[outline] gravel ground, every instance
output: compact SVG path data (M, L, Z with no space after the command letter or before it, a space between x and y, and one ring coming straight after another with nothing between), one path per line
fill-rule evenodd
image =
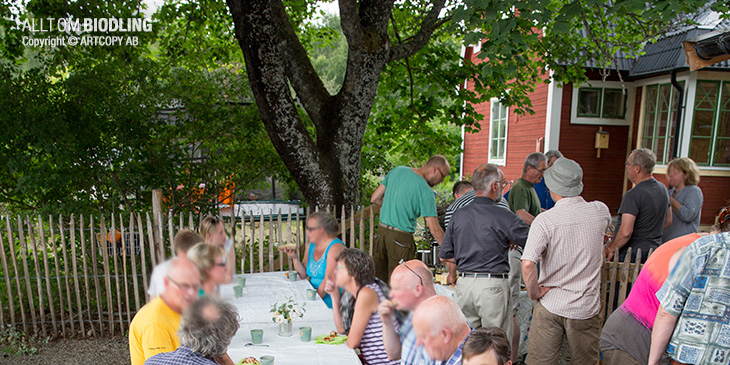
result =
M78 339L59 339L53 340L46 344L41 343L34 345L40 351L35 355L29 355L9 357L3 357L0 354L0 364L117 364L122 364L126 365L130 364L130 358L128 346L128 341L127 337L118 336L110 338Z

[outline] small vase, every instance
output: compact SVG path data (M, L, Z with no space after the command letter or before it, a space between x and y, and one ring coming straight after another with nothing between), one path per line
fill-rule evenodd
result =
M279 326L279 330L278 335L282 337L291 337L292 335L292 324L289 320L288 322L280 323Z

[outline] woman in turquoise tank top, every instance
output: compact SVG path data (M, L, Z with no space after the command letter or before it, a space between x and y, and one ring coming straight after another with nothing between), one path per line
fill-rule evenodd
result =
M304 257L303 262L301 261L296 248L288 248L280 245L279 250L285 252L292 259L294 267L300 278L309 278L312 285L329 308L332 308L332 303L330 295L325 292L324 287L326 282L325 278L330 276L334 270L336 264L335 259L337 256L345 247L343 243L336 235L339 229L339 225L334 217L329 214L321 212L317 212L310 215L306 225L307 236L310 243L305 247Z

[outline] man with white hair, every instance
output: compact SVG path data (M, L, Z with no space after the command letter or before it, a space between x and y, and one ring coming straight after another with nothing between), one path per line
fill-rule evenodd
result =
M142 307L137 313L130 324L129 333L129 346L132 365L141 365L147 359L159 353L174 351L181 344L177 335L182 314L198 296L198 292L201 284L198 269L191 260L181 257L173 258L167 270L167 275L163 278L164 290L162 294Z
M571 351L571 362L578 364L596 364L599 359L599 338L602 322L600 311L600 272L603 260L602 254L604 232L612 222L608 207L600 201L586 202L580 195L583 188L582 178L583 172L579 164L566 158L559 158L545 173L545 181L556 204L553 208L537 216L532 224L522 258L522 270L530 299L535 300L531 325L527 364L557 364L564 333ZM541 263L539 284L536 264Z
M218 364L217 358L227 357L226 352L229 345L239 326L237 308L223 299L211 296L203 296L196 300L185 313L182 319L178 333L180 340L180 346L173 352L163 353L153 356L146 361L144 365L165 365L172 364L195 365L211 365Z
M417 307L413 315L413 325L418 344L424 346L430 358L441 362L445 365L462 365L462 348L465 341L469 336L471 329L467 323L464 315L457 304L449 298L437 295L426 300Z
M396 267L391 275L390 286L391 284L390 296L391 300L382 301L378 309L383 325L383 340L389 360L401 359L401 364L408 365L422 365L437 364L434 360L430 359L423 346L417 345L417 340L413 328L413 311L426 300L436 295L433 283L432 273L424 263L418 260L412 260L402 263ZM411 312L408 318L400 327L400 332L396 331L392 320L396 310Z
M511 242L523 248L529 231L528 227L517 215L500 207L497 202L503 198L504 174L495 164L483 164L476 169L472 176L472 184L477 196L472 203L456 211L446 231L440 253L442 261L455 263L459 272L455 290L455 300L473 328L499 326L511 337L513 327L508 252Z

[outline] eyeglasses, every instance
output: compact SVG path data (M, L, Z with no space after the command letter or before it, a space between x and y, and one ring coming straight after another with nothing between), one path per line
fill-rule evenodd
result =
M225 269L226 265L226 264L221 262L222 263L214 263L215 266L224 267Z
M307 231L311 232L316 230L320 228L321 227L311 227L307 226L306 229Z
M181 284L177 282L168 275L167 277L169 280L171 282L177 286L184 291L189 291L191 290L198 291L200 286L196 284L195 285L189 284Z
M540 173L544 173L547 169L547 167L542 169L540 169L534 166L529 166L536 170L540 172Z
M403 259L401 259L398 264L404 267L410 271L419 278L421 286L423 286L424 285L422 277L417 273L409 267L407 265Z

